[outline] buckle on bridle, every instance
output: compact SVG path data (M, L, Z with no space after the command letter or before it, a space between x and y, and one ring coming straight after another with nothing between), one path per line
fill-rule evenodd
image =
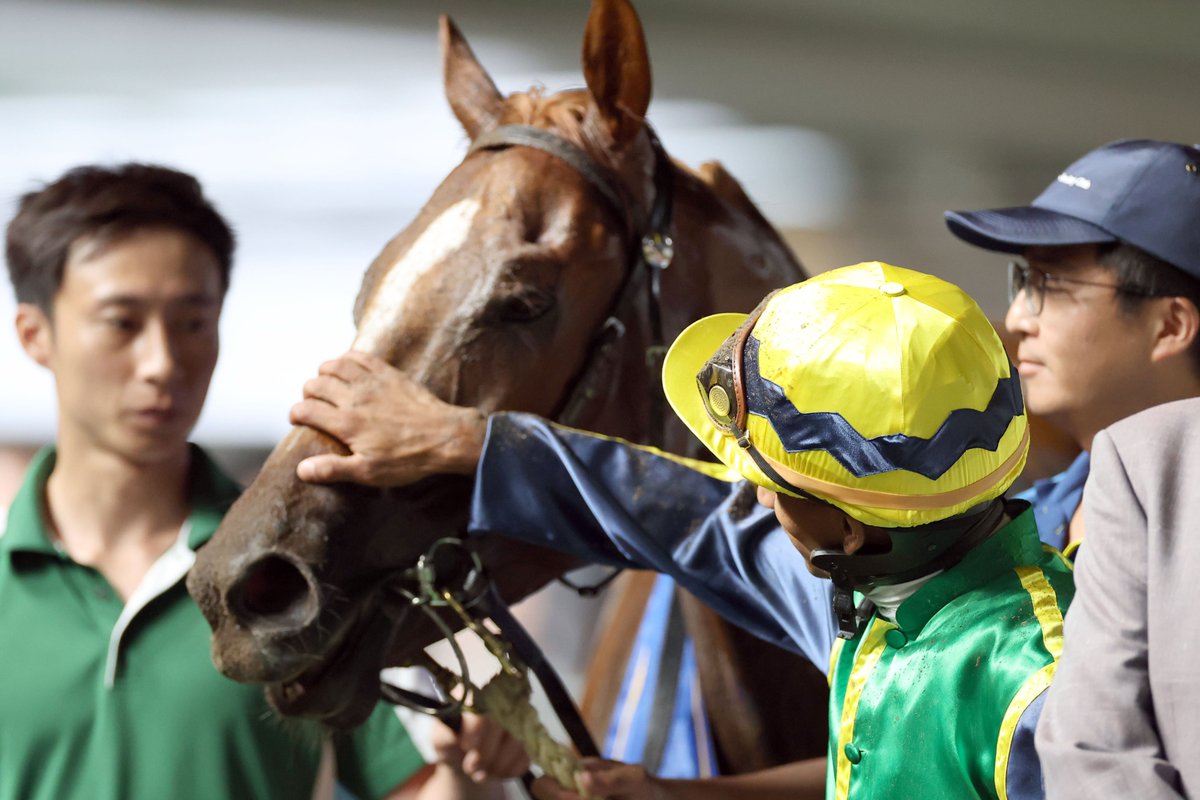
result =
M406 599L410 605L418 607L426 606L437 608L458 605L468 609L480 603L488 588L487 576L478 553L467 547L464 541L455 537L437 539L418 559L414 566L395 575L387 587L390 592Z
M641 243L642 257L646 264L658 270L664 270L670 266L675 255L673 239L661 232L655 231L643 237Z

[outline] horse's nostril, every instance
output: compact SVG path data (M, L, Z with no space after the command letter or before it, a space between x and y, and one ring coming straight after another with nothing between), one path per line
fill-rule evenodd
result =
M261 559L248 568L241 579L230 592L229 603L231 610L245 624L266 623L274 627L297 628L307 624L315 611L316 601L311 585L300 568L289 560L274 554Z

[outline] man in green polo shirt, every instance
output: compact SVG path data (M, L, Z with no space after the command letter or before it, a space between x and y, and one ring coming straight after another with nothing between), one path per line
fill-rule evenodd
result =
M54 375L58 401L57 443L34 458L0 534L0 800L172 798L307 798L314 794L324 746L322 732L284 724L269 711L260 689L227 681L208 658L210 630L186 593L182 578L240 489L187 437L201 411L218 353L218 323L235 245L232 233L191 176L161 167L131 164L112 169L83 166L23 198L7 232L7 263L18 302L16 330L25 352ZM394 713L382 705L360 731L331 741L339 781L363 798L382 797L428 769ZM470 797L485 792L464 775L481 768L479 753L465 763L459 750L456 763L441 764L423 791L428 797Z

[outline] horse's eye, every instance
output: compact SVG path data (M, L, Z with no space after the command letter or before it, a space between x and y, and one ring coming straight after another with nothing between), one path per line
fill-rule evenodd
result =
M543 316L555 306L555 296L553 292L542 288L532 287L523 287L505 296L496 298L492 305L490 316L500 321L509 322L531 322Z

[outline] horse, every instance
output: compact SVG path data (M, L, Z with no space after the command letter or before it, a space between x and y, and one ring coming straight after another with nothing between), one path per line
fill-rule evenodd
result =
M482 411L525 410L635 442L656 438L657 375L646 369L646 355L703 314L752 308L768 291L804 277L797 259L732 176L714 162L692 170L667 158L645 119L651 92L649 57L640 22L628 0L594 0L585 29L582 60L586 88L552 93L535 89L502 96L457 27L445 16L440 21L443 80L448 103L473 145L408 227L387 243L366 273L355 305L356 349L376 354L416 378L444 400ZM414 623L387 588L390 576L409 566L436 539L464 526L470 481L442 476L400 489L307 485L294 476L297 462L315 453L347 451L319 430L297 426L279 444L198 557L187 584L213 629L213 661L231 679L264 684L277 710L346 728L364 719L379 698L379 669L402 662L438 635ZM739 632L686 595L684 602L717 746L725 769L746 771L823 752L825 737L825 679L806 661ZM485 536L474 543L507 599L522 597L574 565L562 555ZM698 449L683 426L674 422L660 432L664 448L684 454ZM672 256L669 269L639 268L642 237L661 232L654 257ZM667 207L669 230L650 232Z

